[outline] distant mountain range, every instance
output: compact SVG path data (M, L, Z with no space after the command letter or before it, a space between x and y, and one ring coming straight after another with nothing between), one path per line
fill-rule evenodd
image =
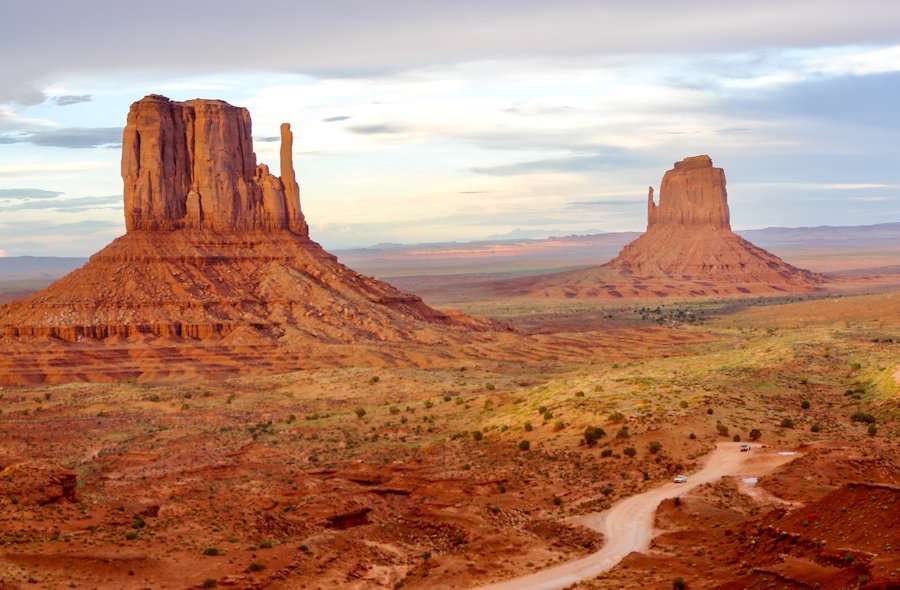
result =
M436 274L494 273L531 274L604 263L615 256L624 245L637 237L640 232L612 232L558 236L562 232L534 230L514 230L482 241L423 244L379 244L371 247L333 251L343 263L361 272L385 277ZM900 222L863 226L778 227L736 231L741 236L798 266L821 272L900 271ZM87 257L0 257L0 293L20 292L38 289L84 264Z

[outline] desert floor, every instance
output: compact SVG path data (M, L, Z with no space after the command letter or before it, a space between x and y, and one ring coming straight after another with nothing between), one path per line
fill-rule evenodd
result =
M756 454L798 453L771 471L716 478L677 495L665 494L653 518L656 533L646 550L629 554L613 569L579 583L586 588L668 588L679 577L691 588L881 588L900 581L900 383L900 291L866 295L624 302L547 301L486 301L466 303L457 309L506 321L528 338L567 340L566 354L542 357L456 358L429 367L396 365L324 367L214 381L183 379L165 383L121 382L5 387L0 399L0 588L472 588L585 558L610 543L585 520L620 501L700 470L717 444L754 440ZM586 428L602 428L590 442L585 441Z

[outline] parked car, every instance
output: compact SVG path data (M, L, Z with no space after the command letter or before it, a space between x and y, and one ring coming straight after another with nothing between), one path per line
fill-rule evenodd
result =
M686 483L688 478L684 475L678 475L673 479L674 483Z
M746 452L751 450L751 448L749 444L742 444L740 447L740 451L742 452Z

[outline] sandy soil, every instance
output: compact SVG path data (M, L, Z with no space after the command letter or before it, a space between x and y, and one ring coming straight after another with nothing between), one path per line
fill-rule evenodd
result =
M637 551L644 551L649 547L654 528L654 516L658 505L664 500L682 495L701 485L715 481L725 476L758 477L796 458L796 454L778 453L770 450L760 453L761 444L754 444L752 453L739 452L740 443L720 443L706 459L704 467L699 471L690 475L687 482L681 484L670 482L618 502L606 511L587 514L571 519L571 522L588 527L601 533L606 540L603 548L588 557L544 570L537 573L502 582L479 587L479 590L556 590L593 577L613 568L628 554Z

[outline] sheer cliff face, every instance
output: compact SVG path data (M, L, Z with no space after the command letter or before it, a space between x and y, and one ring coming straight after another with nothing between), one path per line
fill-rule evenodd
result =
M687 158L675 164L673 169L666 172L661 182L659 204L653 203L653 194L651 186L648 207L648 232L655 227L674 226L688 228L709 228L731 230L727 200L725 175L723 169L714 167L709 156L702 155Z
M266 165L257 165L252 145L250 116L247 110L216 100L194 100L177 103L159 95L149 95L131 106L123 136L122 170L126 225L127 230L151 230L197 229L227 231L246 231L284 229L308 238L308 228L301 210L291 155L292 135L288 124L282 125L281 178L271 175Z

